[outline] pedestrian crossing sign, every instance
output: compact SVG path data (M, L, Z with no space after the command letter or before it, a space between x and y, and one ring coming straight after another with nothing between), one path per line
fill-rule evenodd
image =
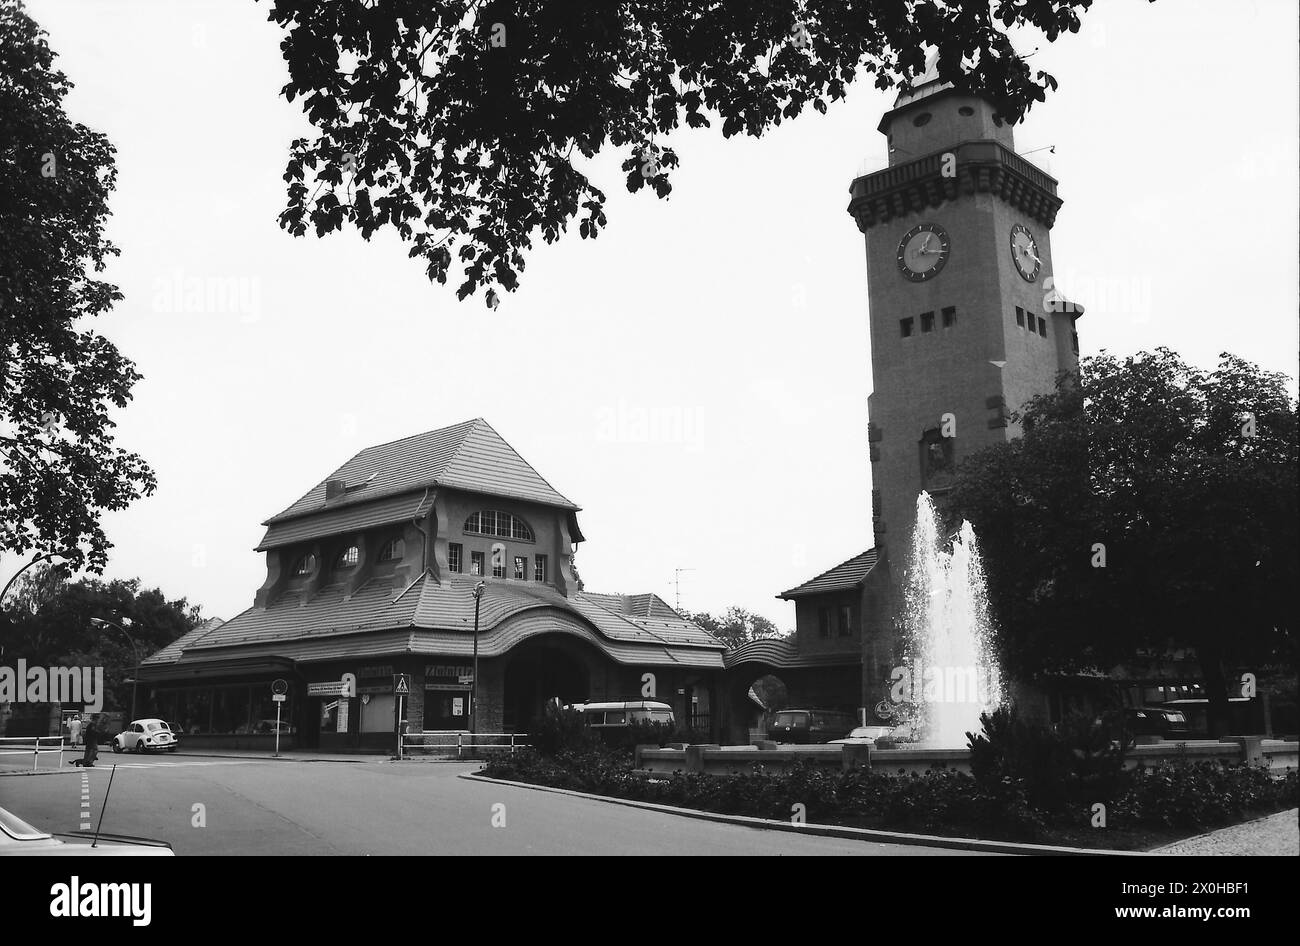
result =
M394 677L394 693L398 695L409 695L409 679L407 674L396 674Z

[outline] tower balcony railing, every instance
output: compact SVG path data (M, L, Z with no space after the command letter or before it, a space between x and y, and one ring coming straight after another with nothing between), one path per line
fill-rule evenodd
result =
M852 183L850 190L853 197L871 197L937 174L942 170L945 154L953 153L958 170L968 164L990 165L999 163L1053 196L1057 195L1057 181L1035 165L998 142L986 140L975 140L961 143L917 158L906 163L859 175Z
M850 188L852 197L848 208L863 232L879 223L928 207L933 207L971 191L995 193L1050 228L1061 205L1056 179L999 142L990 140L974 140L962 142L904 163L855 178Z

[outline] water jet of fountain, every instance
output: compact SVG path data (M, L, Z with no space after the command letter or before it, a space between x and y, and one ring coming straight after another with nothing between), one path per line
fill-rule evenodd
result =
M913 690L911 695L916 713L914 724L921 745L946 748L964 748L967 744L966 732L981 732L980 713L994 710L1003 699L993 652L985 580L974 529L964 520L948 552L940 539L940 521L930 496L924 490L917 500L911 562L905 578L905 603L906 660Z

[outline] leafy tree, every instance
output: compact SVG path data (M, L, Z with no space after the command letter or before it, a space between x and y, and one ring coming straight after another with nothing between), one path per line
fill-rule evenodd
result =
M327 233L352 223L366 239L384 227L394 229L426 265L428 276L444 284L455 262L461 269L460 299L488 286L485 302L494 307L498 288L513 291L535 237L554 242L577 217L582 238L595 238L605 225L605 196L576 165L574 152L587 159L609 145L622 154L627 188L668 196L678 157L665 138L684 124L692 130L720 123L722 136L761 135L784 120L843 98L850 83L869 77L882 90L923 74L926 46L938 50L941 78L986 94L1006 121L1015 122L1057 82L1029 67L1010 46L1006 29L1036 27L1049 41L1076 30L1091 0L922 0L905 4L847 0L693 0L332 0L274 0L268 17L286 30L281 46L290 77L282 91L288 101L298 99L317 134L293 141L285 174L289 199L280 224L295 235Z
M198 606L190 606L185 599L170 600L158 589L142 589L139 579L104 581L92 577L70 582L65 569L42 563L23 575L15 584L0 617L9 626L0 641L0 655L8 665L21 657L31 665L58 666L104 666L107 696L105 709L128 709L131 704L131 685L123 682L133 675L137 651L140 661L195 627L201 620ZM126 629L93 626L92 617L110 621Z
M1214 371L1198 370L1165 348L1125 358L1104 354L1083 360L1077 384L1064 379L1055 392L1034 398L1018 416L1026 432L1018 439L977 453L962 465L948 503L950 517L970 519L980 538L1005 668L1025 679L1047 670L1112 667L1133 658L1141 647L1162 651L1171 645L1194 647L1210 701L1211 727L1221 735L1227 722L1228 671L1297 663L1295 594L1300 582L1297 535L1297 404L1288 394L1287 379L1226 353Z
M718 617L706 612L696 612L682 611L683 615L732 649L748 641L783 636L774 623L762 616L734 606Z
M61 557L74 567L102 571L110 545L99 523L103 511L120 509L154 489L154 475L140 457L113 445L110 406L124 407L139 373L111 342L84 325L122 297L116 287L94 276L117 251L102 233L116 174L112 146L104 136L70 120L62 108L71 84L53 65L54 56L41 31L16 0L0 2L0 436L0 550L47 559Z

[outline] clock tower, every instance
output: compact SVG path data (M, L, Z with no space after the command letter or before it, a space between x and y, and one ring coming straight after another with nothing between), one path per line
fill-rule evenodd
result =
M873 392L868 402L873 531L883 567L878 582L895 587L909 555L916 497L923 488L941 499L958 464L983 447L1004 442L1020 433L1008 417L1034 395L1053 391L1059 373L1076 371L1078 346L1075 323L1083 310L1065 301L1054 287L1050 232L1061 204L1055 179L1015 153L1011 126L997 122L990 102L940 81L935 57L924 75L895 101L878 126L889 142L889 167L853 180L849 210L865 237ZM866 697L878 693L885 648L868 646L863 656ZM895 613L901 599L894 588L876 587L892 604L881 617Z

